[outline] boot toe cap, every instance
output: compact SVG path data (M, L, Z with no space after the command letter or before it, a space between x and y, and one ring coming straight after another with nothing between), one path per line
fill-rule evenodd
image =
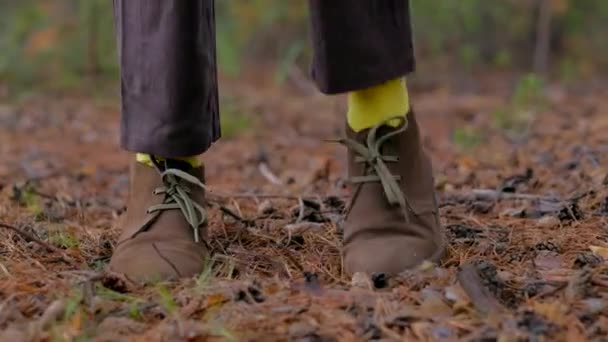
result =
M344 264L345 270L349 273L363 272L369 274L377 273L396 274L415 267L419 265L426 260L435 261L437 255L440 247L434 242L412 237L405 236L390 238L385 237L381 238L370 239L356 243L352 243L344 250Z
M204 258L205 254L201 247L190 241L128 241L118 247L113 256L109 265L111 271L124 274L132 280L140 282L149 282L175 280L180 278L191 277L201 272L204 266Z

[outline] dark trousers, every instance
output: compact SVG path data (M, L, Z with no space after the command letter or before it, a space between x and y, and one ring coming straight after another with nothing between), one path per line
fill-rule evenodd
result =
M114 0L121 72L122 117L121 122L121 144L127 150L167 157L181 157L201 154L220 136L215 41L214 0ZM405 75L414 70L414 64L408 0L309 0L310 7L311 35L314 50L311 75L321 92L332 94L361 89Z

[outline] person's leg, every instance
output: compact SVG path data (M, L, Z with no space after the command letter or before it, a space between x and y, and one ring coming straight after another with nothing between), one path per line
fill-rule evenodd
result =
M312 75L320 90L326 94L348 93L349 109L347 116L347 138L343 140L349 149L349 173L354 184L353 199L346 219L344 231L344 261L348 272L376 272L397 273L420 264L425 260L437 260L443 252L443 232L438 219L431 164L422 147L417 123L410 108L404 76L414 70L414 61L408 0L334 0L330 1L310 0L313 44L315 50L313 56Z
M203 169L196 156L206 150L219 136L219 129L213 0L114 0L121 72L121 94L122 98L121 143L126 150L136 153L130 169L130 186L126 212L119 222L122 233L109 266L112 271L123 273L136 280L167 279L194 275L202 269L207 252L205 241L206 215L204 209Z
M328 94L343 93L368 88L393 79L399 78L413 71L415 67L409 15L409 5L407 0L361 0L357 1L341 0L326 1L322 0L309 0L311 9L312 39L314 49L312 69L312 75L321 92Z
M359 1L355 2L341 1L323 2L319 0L313 0L311 18L315 51L313 59L312 75L321 91L330 94L349 92L348 100L349 104L347 118L350 127L357 131L368 128L395 115L405 115L410 107L404 75L414 70L415 63L409 17L409 6L407 0L390 1Z
M121 145L127 150L138 153L145 153L165 157L188 157L203 153L219 136L219 124L213 0L114 0L118 36L121 77L122 115L121 124Z

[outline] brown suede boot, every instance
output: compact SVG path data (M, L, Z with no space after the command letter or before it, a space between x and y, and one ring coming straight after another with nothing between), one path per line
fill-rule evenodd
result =
M156 162L156 169L134 161L130 169L130 190L126 213L122 216L119 224L123 230L109 265L111 271L125 274L130 279L141 282L169 280L196 275L202 271L208 251L205 241L206 235L206 215L204 207L204 168L191 169L188 173Z
M344 225L344 262L346 271L352 273L358 272L395 274L420 265L424 260L435 261L441 258L444 250L444 233L439 221L437 204L435 199L432 166L421 145L418 126L414 114L410 113L398 128L382 125L356 133L347 127L347 138L340 141L349 148L349 176L354 188L352 202Z

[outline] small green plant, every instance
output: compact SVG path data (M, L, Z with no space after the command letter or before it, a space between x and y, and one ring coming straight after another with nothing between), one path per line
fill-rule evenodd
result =
M135 302L134 302L129 305L129 309L128 312L129 318L136 320L141 320L143 317L143 315L139 304Z
M57 231L49 235L49 241L54 245L60 248L69 249L75 248L79 246L80 242L78 238L75 234L69 232L63 231Z
M142 300L138 298L127 294L117 292L113 290L107 288L101 285L96 285L96 294L101 298L108 300L124 302L130 303L139 302Z
M275 80L278 84L282 84L287 78L291 69L295 66L298 59L304 52L306 44L301 41L297 41L290 45L284 54L284 56L278 61L278 65L275 74Z
M142 318L141 305L144 301L144 300L134 296L117 292L97 284L96 290L96 294L101 298L108 300L123 302L129 304L128 309L128 313L129 317L135 320L139 320Z
M32 198L32 200L28 200L28 204L26 206L27 210L31 216L32 216L35 221L44 221L46 217L44 210L40 204L39 200L36 198Z
M75 338L75 342L88 342L94 340L91 337L86 334L82 334L84 335L80 335L76 337Z
M461 148L465 150L469 150L474 148L482 142L483 138L480 132L477 131L471 127L465 127L461 128L455 128L452 134L454 143Z
M224 266L225 272L225 276L226 278L231 280L235 278L236 271L236 267L234 261L232 260L228 260L228 261Z
M170 290L163 284L159 283L156 287L159 296L161 301L161 304L169 315L171 315L176 312L178 306L174 299L172 294Z
M225 138L233 138L250 129L253 124L253 121L250 115L244 114L236 101L229 99L223 99L220 106L221 110L221 121L220 119L222 135Z
M546 99L544 95L545 84L542 78L534 74L528 74L521 78L518 83L511 99L507 105L501 108L496 109L492 114L495 127L505 131L509 136L514 137L520 136L526 133L529 124L539 112L545 109L546 105Z
M571 58L563 58L559 64L559 77L561 81L567 83L575 80L577 76L578 72L578 66L576 63L576 61Z
M34 186L29 182L22 185L17 185L13 186L11 199L15 201L20 205L26 207L30 213L36 217L43 214L43 210L40 204L40 200L38 195L36 194Z
M220 337L226 340L231 341L235 341L238 339L237 338L232 331L231 331L225 327L217 327L213 329L212 330L212 334L217 337Z
M83 294L81 290L75 289L67 300L64 311L63 318L63 322L69 319L73 316L80 310L80 306L82 302L83 298Z
M475 46L471 44L464 44L459 48L459 53L460 59L465 67L470 70L477 64L479 63L480 58L479 53L479 49Z
M212 281L217 278L230 279L234 279L235 275L235 266L234 261L221 259L214 257L214 258L206 260L203 270L197 278L193 290L198 295L203 295L209 287Z
M544 92L545 84L544 80L538 75L531 73L521 78L516 87L513 98L513 103L517 108L534 107L539 108L545 104Z
M501 68L505 68L511 66L512 62L512 56L510 51L503 49L502 49L498 51L494 57L493 64L497 67Z
M108 262L106 259L96 259L98 260L93 260L93 261L89 263L89 267L94 270L101 271L107 266Z
M197 278L195 288L198 293L202 293L209 284L209 282L214 278L215 274L214 266L215 262L213 259L207 259L205 263L203 270Z

